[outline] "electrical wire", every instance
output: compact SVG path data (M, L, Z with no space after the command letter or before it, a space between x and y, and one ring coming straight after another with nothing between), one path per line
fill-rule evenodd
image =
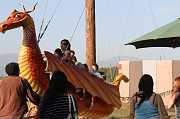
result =
M53 19L55 14L56 14L57 10L60 5L60 4L62 1L63 0L59 0L52 15L51 17L44 28L42 32L42 34L41 32L38 40L38 44L39 43L41 39L44 35L49 25Z
M71 42L73 38L76 31L78 27L83 14L85 10L85 6L84 9L83 9L79 18L76 25L70 38L70 40Z

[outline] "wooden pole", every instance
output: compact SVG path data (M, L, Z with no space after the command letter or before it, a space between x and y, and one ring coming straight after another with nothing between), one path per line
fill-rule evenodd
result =
M95 0L86 0L86 62L89 67L93 66L91 65L95 63L96 63L96 41L95 43L96 39L96 35L95 32L96 34L95 25Z

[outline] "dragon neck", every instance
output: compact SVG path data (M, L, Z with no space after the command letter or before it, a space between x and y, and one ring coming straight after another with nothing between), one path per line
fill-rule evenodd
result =
M30 47L35 48L33 47L38 47L38 45L36 37L35 27L33 21L29 22L25 25L23 27L23 42L22 40L23 46Z
M29 20L27 23L22 26L23 28L23 39L19 55L18 60L19 65L20 69L20 76L21 76L28 80L28 81L35 92L41 95L43 92L47 87L48 82L47 80L47 76L44 71L45 67L42 56L41 51L37 42L36 36L35 29L34 25L33 20Z
M129 80L124 74L120 73L115 77L115 78L111 84L117 86L118 88L122 80L124 80L126 82L130 81Z

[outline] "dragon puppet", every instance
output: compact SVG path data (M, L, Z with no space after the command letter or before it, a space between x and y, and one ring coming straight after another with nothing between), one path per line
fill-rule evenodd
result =
M75 66L70 65L63 62L53 54L49 52L45 51L44 53L47 61L47 64L44 63L40 48L37 41L35 27L32 17L28 14L32 11L28 11L24 10L20 11L15 10L11 12L7 19L4 22L0 23L0 32L4 33L5 31L20 27L24 28L23 29L23 35L22 42L18 59L18 61L20 68L20 76L28 80L29 83L35 92L40 95L43 95L48 86L48 77L46 72L52 72L58 70L62 71L68 76L68 81L72 84L72 88L75 89L79 88L84 89L86 93L83 99L78 98L78 96L74 96L76 97L79 115L80 116L84 117L101 118L106 116L113 112L114 108L121 108L121 103L119 91L119 85L121 80L128 81L128 79L125 75L121 74L117 75L114 80L111 84L104 81L103 79L95 77L88 72L82 69L80 69ZM72 92L72 94L76 94Z

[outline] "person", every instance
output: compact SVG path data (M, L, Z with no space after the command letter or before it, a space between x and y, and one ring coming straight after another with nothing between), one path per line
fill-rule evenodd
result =
M94 75L100 78L104 78L103 77L99 71L99 66L96 64L92 64L91 69L89 72Z
M76 56L72 57L71 59L74 65L77 63L77 59Z
M76 66L80 69L85 69L84 64L83 64L80 62L76 62L75 65Z
M24 79L21 77L19 75L20 70L19 69L19 65L16 63L13 62L6 65L5 70L8 76L5 77L0 80L0 119L18 119L22 118L25 113L27 113L28 109L27 102L27 98L25 97L28 97L30 101L36 105L39 105L40 97L39 95L38 95L34 92L29 84L26 79Z
M54 54L60 58L62 58L64 55L66 50L67 52L67 50L70 51L71 50L71 46L70 42L66 39L62 39L64 40L61 40L60 44L60 48L56 48L54 52Z
M70 94L68 94L68 83L66 75L62 72L60 71L56 71L54 72L53 73L51 79L49 83L49 86L43 97L40 102L39 111L39 118L42 119L76 119L77 117L77 110L76 103L74 97ZM72 116L71 117L71 118L68 117Z
M67 49L64 53L64 57L63 55L62 60L63 61L69 64L74 65L74 63L71 58L71 52L68 50Z
M171 96L169 101L170 101L168 108L172 108L174 105L175 109L175 113L176 119L180 119L180 76L178 77L176 77L173 83L172 95Z
M89 69L87 64L85 63L83 64L86 71L89 72Z
M150 75L146 74L145 74L140 78L139 85L138 83L139 92L136 92L132 98L130 102L130 119L135 119L133 118L140 119L169 119L169 117L164 105L163 101L160 95L156 93L153 92L153 79Z
M75 51L74 50L70 50L71 57L74 57L75 55Z
M55 49L54 53L57 57L62 58L63 57L63 53L62 53L61 49L57 48L58 49Z
M71 50L71 46L70 42L66 39L64 39L60 41L62 42L60 44L61 50L63 54L66 50L68 50L70 51Z
M77 59L75 55L75 51L74 50L70 50L71 58L72 63L73 61L74 66L77 61Z
M64 40L61 40L60 44L60 48L55 49L55 51L58 49L62 50L61 51L61 53L63 53L67 50L71 51L69 50L71 50L71 46L70 42L66 39L62 39ZM59 51L58 50L58 52L59 52Z

